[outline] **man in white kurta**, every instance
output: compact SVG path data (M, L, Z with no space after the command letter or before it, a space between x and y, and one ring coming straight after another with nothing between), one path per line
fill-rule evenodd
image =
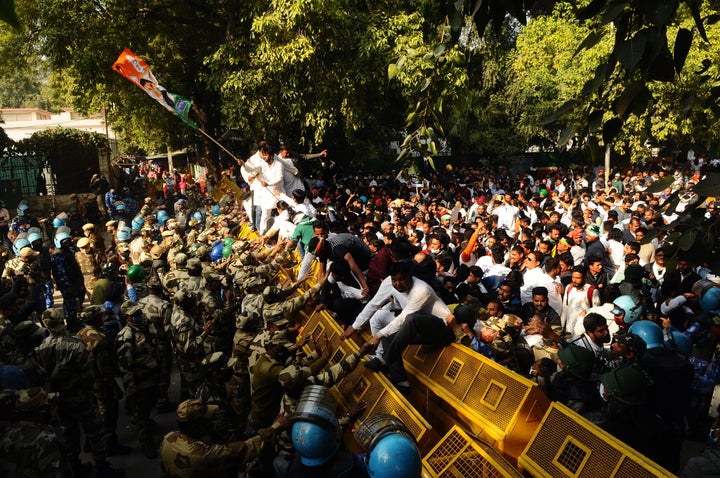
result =
M262 172L263 156L270 153L268 153L259 148L257 152L251 156L248 160L243 163L240 169L241 174L245 182L248 183L252 196L252 200L245 200L243 204L253 227L257 229L259 225L260 218L259 214L253 215L254 211L252 207L256 206L259 213L259 200L258 191L263 188L257 177Z
M269 154L263 158L263 163L260 175L256 178L260 183L262 187L257 191L258 195L258 204L261 209L261 217L258 230L262 233L267 231L269 220L273 210L276 206L279 194L283 191L283 166L280 162L276 160L276 155Z

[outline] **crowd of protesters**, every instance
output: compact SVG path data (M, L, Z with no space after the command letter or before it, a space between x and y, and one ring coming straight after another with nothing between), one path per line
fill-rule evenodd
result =
M536 382L552 400L558 400L671 471L681 472L680 451L684 438L710 435L708 451L690 461L683 476L700 476L717 467L717 427L708 420L714 386L720 382L720 370L715 351L720 320L720 281L706 265L667 246L675 226L701 214L707 225L718 223L717 203L691 191L703 175L699 162L607 171L600 167L556 171L543 177L487 167L426 168L424 177L336 173L326 153L300 156L262 141L255 154L222 172L244 193L214 195L212 182L185 172L169 172L150 162L120 167L120 185L113 187L99 174L92 177L89 194L74 194L67 210L52 210L40 218L24 200L12 218L6 207L0 208L0 239L4 241L0 303L0 362L3 366L0 469L10 477L27 468L49 476L123 475L106 458L130 451L117 440L116 427L123 395L145 457L159 460L163 476L201 476L207 471L226 476L319 476L348 459L331 439L319 462L308 459L287 422L307 385L331 386L361 363L374 373L387 373L398 391L409 396L412 386L401 357L408 344L447 345L457 342ZM321 340L296 343L300 308L327 310L344 329L342 340L357 340L361 350L323 372L333 351ZM153 413L176 411L179 429L158 442L152 427ZM176 407L168 399L172 367L180 371L182 403ZM93 453L94 467L80 461L81 428ZM301 171L310 161L322 161L321 178L303 177ZM372 472L355 460L349 461L353 477ZM293 272L292 283L276 284L279 268ZM361 407L336 425L342 427L363 415ZM243 226L255 231L256 239L240 238ZM654 182L667 180L667 187L655 192Z

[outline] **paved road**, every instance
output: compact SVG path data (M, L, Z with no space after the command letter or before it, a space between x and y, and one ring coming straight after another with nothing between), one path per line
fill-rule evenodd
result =
M128 455L108 458L114 467L125 469L127 478L154 478L159 476L159 459L147 459L142 453L135 429L129 422L129 418L125 410L125 400L123 399L120 405L120 416L118 424L118 437L120 443L131 447L133 452ZM153 413L152 417L156 422L155 436L158 447L164 435L170 431L177 429L174 412L162 414ZM174 369L170 391L170 399L173 404L179 403L179 373ZM92 462L92 456L88 453L83 453L82 457L83 461Z

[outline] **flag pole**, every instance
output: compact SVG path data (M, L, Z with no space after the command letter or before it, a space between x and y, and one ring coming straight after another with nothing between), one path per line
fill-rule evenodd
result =
M225 152L230 155L233 159L241 165L245 162L244 161L238 158L226 148L219 142L202 129L198 128L197 130L219 147Z

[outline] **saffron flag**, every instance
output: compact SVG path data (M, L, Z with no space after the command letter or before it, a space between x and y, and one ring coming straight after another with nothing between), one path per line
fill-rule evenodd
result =
M120 55L117 60L113 65L113 69L118 73L139 87L169 111L179 116L181 120L194 129L198 129L197 125L189 119L188 115L193 103L192 101L179 95L168 92L165 88L159 85L148 64L141 58L136 55L130 50L126 48Z

